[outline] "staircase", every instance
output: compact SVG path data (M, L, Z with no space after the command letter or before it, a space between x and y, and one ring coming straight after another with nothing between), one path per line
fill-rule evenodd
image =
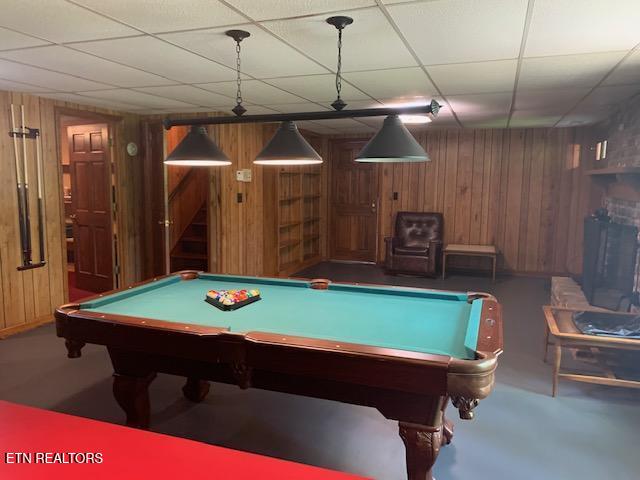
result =
M186 227L173 248L170 255L171 265L171 271L187 270L195 270L208 271L208 262L207 245L208 241L207 228L207 216L206 203L203 203L194 216L190 224Z

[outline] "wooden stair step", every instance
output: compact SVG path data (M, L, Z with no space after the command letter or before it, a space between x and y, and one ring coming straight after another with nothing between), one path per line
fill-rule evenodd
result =
M175 252L171 254L172 259L173 258L185 259L202 260L207 260L207 255L205 254L200 253L182 252Z
M202 243L206 243L207 241L206 237L192 236L184 236L180 238L180 242L187 242Z

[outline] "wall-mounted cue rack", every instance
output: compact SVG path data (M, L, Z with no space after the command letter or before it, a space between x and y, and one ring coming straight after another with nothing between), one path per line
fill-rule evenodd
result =
M18 202L19 228L22 263L17 269L26 270L45 266L45 236L43 188L43 170L41 148L40 129L27 127L25 120L24 105L20 105L21 125L17 128L15 117L15 107L11 103L11 130L8 135L13 138L14 153ZM37 193L39 256L39 261L34 263L32 256L31 221L29 202L29 160L27 154L27 144L30 140L35 142L36 185Z

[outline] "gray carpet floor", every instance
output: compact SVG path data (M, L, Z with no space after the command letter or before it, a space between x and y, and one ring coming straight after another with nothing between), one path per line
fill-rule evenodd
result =
M548 280L522 277L501 277L494 285L485 277L455 275L443 280L386 276L375 266L322 263L297 275L302 276L458 290L486 291L495 294L504 307L505 352L501 358L495 390L490 397L480 403L473 421L460 421L451 409L448 416L457 421L453 443L442 449L434 470L437 480L471 479L526 479L637 480L640 476L640 391L561 381L559 397L551 398L551 366L542 362L543 326L541 306L549 301ZM161 374L151 385L153 430L203 442L387 480L404 479L404 449L394 422L386 420L375 409L258 390L243 391L233 386L214 384L205 402L194 406L180 395L183 379ZM0 399L115 423L123 423L123 414L112 398L110 362L105 348L87 345L81 359L68 360L62 340L56 337L54 327L49 325L0 341Z

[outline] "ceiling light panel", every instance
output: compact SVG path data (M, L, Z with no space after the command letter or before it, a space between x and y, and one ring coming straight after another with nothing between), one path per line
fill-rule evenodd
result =
M268 83L283 89L305 99L313 101L331 103L335 98L335 75L331 74L324 75L302 76L294 77L276 78L265 80ZM360 91L349 84L343 81L341 96L348 104L350 100L358 100L371 99L368 95Z
M235 78L235 72L230 68L225 67L180 48L149 36L139 36L141 37L108 40L74 44L74 48L108 59L147 71L179 82L190 83L230 80Z
M4 28L0 27L0 50L7 50L17 48L24 48L47 44L48 42L23 34Z
M11 52L0 52L0 58L12 60L31 65L76 75L91 80L104 82L121 87L164 85L173 83L165 78L99 58L92 55L60 46L46 46Z
M381 11L377 7L349 12L349 16L354 18L354 23L345 28L343 35L342 67L343 72L412 66L417 64ZM332 70L336 68L336 30L326 24L326 15L269 22L262 24L268 29Z
M50 71L5 60L0 60L0 78L13 81L21 82L21 81L46 88L67 91L92 90L97 90L111 87L109 85Z
M272 35L257 27L244 25L243 29L252 35L241 42L242 68L243 72L257 78L325 73L327 70ZM229 66L235 68L235 46L232 40L225 34L226 28L167 34L160 36L171 42Z
M446 95L505 92L514 88L517 65L517 60L508 60L480 62L431 66L426 69L442 93Z
M216 0L200 0L178 1L156 0L75 0L83 5L147 32L153 33L237 24L247 22L246 18L220 2Z
M638 29L640 22L640 2L636 0L588 0L535 0L524 56L543 56L627 50L635 46L640 40Z
M376 6L375 0L298 0L294 1L272 0L227 0L227 2L255 20L262 20L304 16L332 12L344 12L349 9L355 8Z
M402 95L407 96L425 96L429 97L437 93L435 88L424 72L420 67L409 67L411 68L390 69L345 73L343 77L374 98L388 98Z
M63 42L80 41L130 35L134 35L140 32L126 26L63 0L22 0L16 1L2 2L2 14L0 21L3 26L8 26L23 33L39 37L52 42Z
M518 85L519 90L553 89L588 87L592 87L602 80L607 73L623 58L626 52L609 52L578 55L568 55L552 57L525 58L522 63Z
M524 26L527 4L527 0L449 0L447 1L432 1L392 5L388 7L389 13L421 60L425 65L508 59L516 58L519 52Z

